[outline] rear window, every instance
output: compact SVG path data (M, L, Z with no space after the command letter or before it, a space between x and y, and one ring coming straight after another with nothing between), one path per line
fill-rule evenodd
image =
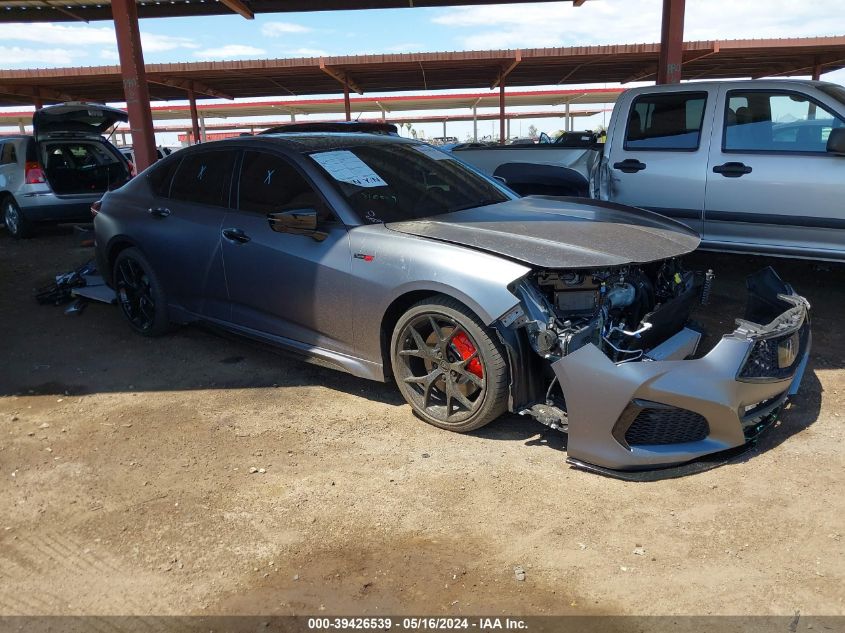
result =
M183 157L170 189L170 198L213 206L229 206L229 191L236 151L232 150L220 150L191 153Z
M831 130L844 126L845 122L825 107L803 94L789 91L758 90L736 90L728 92L726 101L723 148L726 152L803 152L824 153Z
M0 164L17 164L17 155L14 143L10 142L0 144Z
M175 160L163 161L150 170L147 175L148 181L152 190L157 196L166 198L170 196L170 190L173 178L181 162L180 158L176 158Z
M707 95L703 92L684 92L671 94L647 94L636 97L629 112L624 146L626 150L631 149L689 151L698 149L700 141L704 110Z

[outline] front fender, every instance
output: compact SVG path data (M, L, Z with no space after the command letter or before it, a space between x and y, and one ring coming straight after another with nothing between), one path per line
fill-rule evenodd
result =
M487 325L491 325L501 316L518 304L519 300L507 287L531 271L529 267L498 256L461 246L392 231L381 224L354 228L349 232L352 251L352 297L355 343L368 360L381 362L381 322L389 307L399 298L409 293L423 291L448 295L464 303Z

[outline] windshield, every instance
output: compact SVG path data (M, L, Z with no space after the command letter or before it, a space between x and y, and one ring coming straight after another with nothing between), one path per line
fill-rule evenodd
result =
M457 211L462 209L504 202L512 198L513 194L472 170L446 153L427 145L404 143L363 143L356 146L347 146L342 149L310 153L309 157L322 168L362 221L375 223L405 221Z

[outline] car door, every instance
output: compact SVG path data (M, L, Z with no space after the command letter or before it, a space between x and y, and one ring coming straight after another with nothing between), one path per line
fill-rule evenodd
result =
M310 180L287 157L267 151L243 151L237 188L237 208L226 215L221 233L223 252L233 323L254 332L314 347L352 354L352 321L349 299L351 256L347 229L336 217ZM267 214L312 208L318 211L320 236L277 232L272 227Z
M826 142L831 130L845 125L844 121L818 100L800 92L779 87L753 89L723 86L720 92L718 107L723 133L711 146L707 182L704 234L704 244L739 250L822 256L845 250L845 210L842 199L845 188L845 158L826 152Z
M191 313L217 319L228 319L230 311L223 268L220 232L228 208L235 163L239 152L235 149L222 149L187 152L158 164L149 174L153 197L144 201L147 206L142 224L138 229L144 249L154 268L162 278L170 301L186 309Z
M685 223L697 231L701 231L705 192L705 171L709 147L712 118L704 116L709 109L708 92L692 87L688 90L680 89L669 92L640 93L633 97L627 110L627 116L617 119L613 132L604 168L609 180L606 196L614 202L650 209Z

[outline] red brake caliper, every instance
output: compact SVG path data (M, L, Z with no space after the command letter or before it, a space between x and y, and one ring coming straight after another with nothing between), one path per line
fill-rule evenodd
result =
M464 332L460 332L452 338L452 343L463 361L476 352L476 348ZM479 358L475 357L467 366L468 371L483 379L483 370Z

